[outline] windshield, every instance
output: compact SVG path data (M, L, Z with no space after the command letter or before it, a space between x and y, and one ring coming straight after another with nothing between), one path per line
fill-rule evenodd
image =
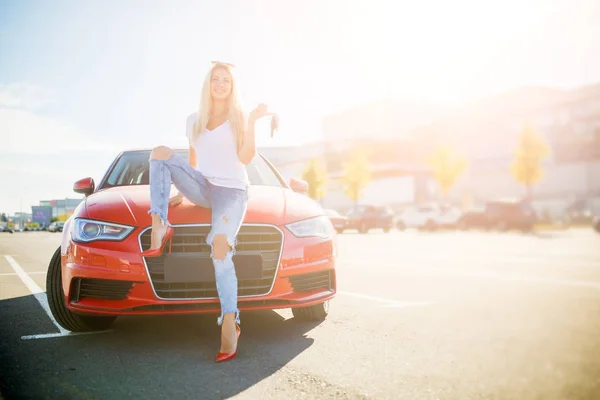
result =
M116 160L99 186L98 189L120 186L149 185L149 161L150 150L147 151L137 151L125 152ZM258 154L246 168L251 185L284 187L284 186L277 175L273 170L261 156ZM176 154L182 157L184 160L188 160L188 150L176 150Z

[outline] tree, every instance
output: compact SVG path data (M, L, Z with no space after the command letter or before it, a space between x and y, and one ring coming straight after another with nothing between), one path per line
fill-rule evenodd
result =
M458 154L449 146L438 146L431 155L429 159L429 164L432 169L434 177L441 189L443 197L446 198L449 191L466 168L467 164L466 160Z
M65 222L69 218L71 214L67 213L62 213L64 214L60 214L57 219L58 222Z
M513 162L510 167L512 173L514 177L518 182L523 184L526 188L528 198L531 198L533 185L542 179L543 175L543 170L541 165L541 161L550 156L550 147L543 136L529 124L525 124L522 131L519 136L518 142L518 146L515 150L515 157Z
M302 179L304 179L308 184L308 196L314 200L318 200L322 198L325 193L326 171L322 166L318 159L311 159L307 165L302 175Z
M356 206L360 198L362 198L364 189L366 188L371 178L370 166L369 165L368 158L365 152L361 150L356 150L351 156L348 162L344 164L344 168L345 172L342 178L342 182L345 188L344 192L348 197L354 201L354 205Z

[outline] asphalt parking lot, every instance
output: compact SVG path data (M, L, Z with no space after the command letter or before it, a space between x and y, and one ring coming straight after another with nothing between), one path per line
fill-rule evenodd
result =
M349 232L339 236L338 295L331 303L329 319L321 323L296 323L289 310L243 313L238 358L232 362L216 365L213 360L219 345L219 332L213 317L119 317L110 332L68 336L61 335L38 301L45 299L45 270L52 254L59 244L59 233L28 232L0 235L0 385L4 399L155 399L217 399L222 398L259 399L600 399L600 235L589 229L572 229L534 234L459 232L375 232L365 235Z

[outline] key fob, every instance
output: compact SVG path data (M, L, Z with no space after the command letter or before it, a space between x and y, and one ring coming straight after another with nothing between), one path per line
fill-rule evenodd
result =
M277 115L274 115L271 120L271 137L275 136L274 135L274 132L279 129L279 119Z

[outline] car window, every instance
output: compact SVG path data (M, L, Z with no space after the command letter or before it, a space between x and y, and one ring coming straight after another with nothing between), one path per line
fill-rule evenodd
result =
M355 207L349 211L347 215L350 216L359 216L363 214L366 208L365 206L357 206Z
M488 203L485 208L486 212L491 213L495 213L499 212L499 210L500 206L498 204L494 203Z
M388 206L384 206L379 208L379 214L382 215L386 215L393 214L393 210Z
M531 212L534 210L532 205L530 203L524 202L520 204L520 209L525 212Z
M134 151L123 153L116 162L98 188L100 189L109 187L122 186L145 185L149 184L149 159L150 151ZM263 158L258 154L246 168L249 180L251 185L284 187L277 175ZM188 150L179 150L175 152L187 162L188 158Z

